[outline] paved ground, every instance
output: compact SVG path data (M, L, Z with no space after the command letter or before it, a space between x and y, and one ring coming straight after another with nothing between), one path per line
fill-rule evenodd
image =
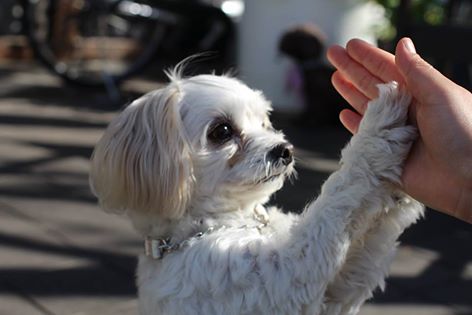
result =
M77 315L136 314L136 290L134 284L135 257L141 250L141 243L125 220L119 217L105 214L99 210L88 188L88 160L95 142L110 119L116 114L116 110L108 106L104 96L94 92L65 88L55 79L36 66L24 64L0 65L0 315L73 314ZM456 220L428 211L427 218L403 235L399 253L392 267L386 293L379 292L362 310L363 315L378 314L472 315L472 227ZM290 209L299 209L316 194L324 178L336 168L336 160L339 150L349 137L346 133L336 128L313 129L299 127L286 118L278 121L304 157L299 164L299 180L277 194L276 202ZM158 86L153 82L135 81L128 85L126 99Z

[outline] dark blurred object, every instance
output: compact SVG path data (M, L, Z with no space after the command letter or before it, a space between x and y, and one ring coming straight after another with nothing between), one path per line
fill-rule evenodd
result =
M345 102L335 90L331 83L331 75L334 73L335 69L323 62L323 55L325 51L324 37L321 31L313 24L302 24L286 31L282 36L279 42L279 50L284 54L293 59L302 74L302 92L305 103L305 110L302 116L303 123L315 125L339 124L338 116L341 109Z
M204 51L214 51L216 56L215 61L228 67L230 57L232 56L234 31L232 21L219 7L196 0L21 0L24 8L24 22L25 30L35 54L52 72L61 77L67 82L83 86L91 86L106 87L108 91L117 91L118 84L123 80L146 69L157 59L173 57L172 64L176 63L186 56Z
M297 26L284 33L279 44L279 49L284 53L293 58L297 63L302 63L308 60L318 60L321 58L325 48L324 45L324 36L316 26L312 24L302 24L304 25Z
M23 9L18 0L2 0L0 3L0 59L15 60L27 60L32 58L32 52L26 39L22 36L23 28L22 19L23 13Z
M13 35L17 34L21 32L21 21L22 9L17 0L0 0L0 36L9 35Z
M405 36L412 38L419 53L426 58L439 70L457 83L471 90L472 88L472 0L443 0L444 16L442 24L438 25L431 25L414 21L412 9L413 0L401 0L397 14L398 18L397 32L398 30L398 39Z

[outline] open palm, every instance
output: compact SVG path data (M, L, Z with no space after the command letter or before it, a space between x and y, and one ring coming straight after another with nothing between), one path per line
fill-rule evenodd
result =
M395 56L360 40L350 40L345 49L338 46L331 47L328 52L328 58L337 69L332 78L333 84L340 94L352 105L355 110L344 110L340 115L341 120L346 128L355 134L369 100L377 97L377 84L394 80L405 86L414 97L410 112L411 123L417 125L420 135L413 147L404 167L403 182L405 191L417 199L434 208L472 223L472 94L446 78L416 54L412 42L408 39L403 39L398 43Z

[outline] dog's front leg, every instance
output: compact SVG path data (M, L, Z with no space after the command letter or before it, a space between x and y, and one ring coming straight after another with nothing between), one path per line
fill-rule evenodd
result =
M358 313L359 309L366 299L372 297L372 292L378 287L384 290L384 279L387 275L389 266L396 251L397 239L404 230L421 216L423 212L423 205L399 191L392 192L394 203L372 221L365 233L355 240L350 249L344 265L333 281L328 287L325 298L325 306L322 314L352 315Z
M293 230L293 240L300 240L291 246L291 253L299 262L306 263L306 268L300 268L301 273L295 275L296 283L304 290L300 290L301 296L310 295L311 302L306 313L321 313L327 286L333 282L342 269L353 241L358 240L368 229L371 222L385 211L385 207L393 203L387 187L394 183L399 183L403 162L415 137L414 127L405 126L408 106L410 101L409 97L398 92L395 84L382 86L380 98L370 103L359 130L342 153L342 165L340 170L331 175L323 186L320 196L312 203ZM302 273L310 268L312 272Z

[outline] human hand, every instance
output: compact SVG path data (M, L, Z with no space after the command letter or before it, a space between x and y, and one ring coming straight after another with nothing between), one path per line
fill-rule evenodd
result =
M339 46L333 46L328 51L328 59L337 69L332 78L333 85L355 110L343 110L340 115L341 122L352 134L356 132L369 100L377 97L377 84L395 80L404 86L413 95L413 102L410 108L410 121L419 129L419 138L414 145L405 164L402 180L405 191L415 198L429 206L472 223L472 94L468 91L449 80L422 59L416 52L410 39L404 37L397 45L395 56L360 40L354 39L347 44L346 49Z

